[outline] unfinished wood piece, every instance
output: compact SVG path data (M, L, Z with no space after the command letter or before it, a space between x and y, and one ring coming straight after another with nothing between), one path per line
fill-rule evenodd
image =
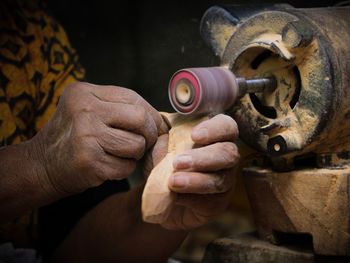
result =
M174 158L185 151L194 147L194 143L191 138L192 128L207 118L205 117L194 119L187 116L177 114L165 115L171 127L169 134L168 152L164 159L159 164L155 166L147 180L142 197L142 217L145 222L161 224L168 218L176 198L176 193L169 190L168 183L170 175L174 172L173 163Z
M350 168L336 169L310 169L298 170L290 172L279 173L266 169L254 167L244 169L244 177L248 194L260 237L271 242L284 244L286 240L281 240L280 233L299 234L305 233L311 235L314 250L316 254L323 255L350 255L350 203L349 199L350 175Z

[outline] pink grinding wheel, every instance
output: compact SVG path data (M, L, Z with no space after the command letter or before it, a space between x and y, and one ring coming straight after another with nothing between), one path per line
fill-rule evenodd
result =
M222 67L209 67L205 68L190 68L177 71L173 76L170 81L168 92L170 101L174 109L178 112L185 115L192 114L199 114L218 113L228 109L233 105L238 95L238 83L233 73L228 68Z
M201 90L199 82L195 75L191 72L184 69L183 70L177 71L173 76L170 82L169 87L169 98L172 105L177 111L184 114L188 114L194 111L199 104L199 103L201 96ZM188 105L184 105L179 102L176 95L176 88L177 84L182 80L185 80L189 82L192 86L194 89L193 99L191 103Z

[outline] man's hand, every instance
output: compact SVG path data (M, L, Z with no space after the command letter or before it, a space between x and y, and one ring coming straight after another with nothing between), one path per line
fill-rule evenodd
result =
M77 83L66 88L61 97L55 114L42 130L33 138L32 142L38 150L37 154L43 163L45 172L40 176L41 184L45 187L60 194L72 194L100 184L106 180L116 180L125 178L133 172L137 161L142 157L145 151L155 143L159 135L166 132L166 126L158 112L134 91L114 86L99 86L86 83Z
M192 132L192 139L203 147L191 150L181 155L174 161L175 173L170 177L169 186L173 191L177 192L178 199L174 209L163 226L142 222L141 209L141 198L143 187L136 187L127 192L113 195L103 201L86 214L77 224L55 253L55 262L68 262L72 261L87 262L101 261L106 262L165 262L186 237L188 231L172 231L167 229L177 230L194 228L206 223L226 208L230 200L230 193L233 188L235 179L234 170L237 165L239 157L234 141L238 134L237 124L229 117L224 115L219 115L209 120L204 122L194 128ZM149 163L155 165L161 161L167 152L168 134L159 136L151 154L147 155Z
M169 180L169 188L173 191L178 193L175 206L167 220L162 226L168 229L191 229L202 225L208 222L221 212L225 210L229 204L231 191L235 183L235 170L239 161L239 155L238 150L234 142L238 136L238 130L236 122L227 115L220 114L207 121L202 122L193 129L192 134L192 140L202 147L190 150L180 155L175 159L173 164L175 171ZM168 134L160 136L153 150L152 154L153 164L155 165L160 162L167 152Z

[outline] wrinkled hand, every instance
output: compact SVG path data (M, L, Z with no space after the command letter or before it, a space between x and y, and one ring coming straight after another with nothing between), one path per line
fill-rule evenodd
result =
M66 88L61 97L55 114L42 130L32 139L36 149L39 149L45 173L40 175L41 183L44 187L61 194L72 194L100 184L106 180L124 179L132 173L138 160L142 157L145 151L155 143L159 135L166 132L167 128L158 112L147 103L143 98L133 91L124 88L112 86L100 86L87 83L76 83Z
M189 229L197 227L207 223L220 213L226 209L230 201L231 193L235 184L235 171L238 165L239 159L238 149L234 143L238 135L238 130L236 122L227 115L220 114L207 121L202 122L193 129L191 136L193 141L202 147L192 149L176 157L173 164L175 171L169 179L169 188L178 194L175 206L167 220L162 226L169 229ZM168 134L161 135L155 145L151 156L154 165L160 162L167 152L168 138Z

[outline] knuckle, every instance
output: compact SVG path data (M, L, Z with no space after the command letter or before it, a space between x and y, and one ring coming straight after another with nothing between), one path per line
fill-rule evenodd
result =
M145 146L146 142L144 137L140 135L125 131L116 131L112 129L105 130L101 130L99 134L96 139L103 149L108 152L114 155L123 157L128 158L133 158L138 159L142 158L145 150Z
M81 94L77 95L78 94L72 94L66 101L68 111L72 113L73 115L77 115L81 117L81 114L87 113L90 114L96 112L96 105L95 98L89 94L84 94L86 95ZM81 97L79 98L81 99L77 100L77 96Z
M147 119L147 113L144 107L143 107L139 105L135 105L135 110L133 118L136 126L138 128L144 127Z
M125 88L121 88L124 89L125 92L131 97L138 97L139 96L138 93L131 89Z
M135 136L135 138L133 148L134 153L135 157L137 160L141 159L145 151L146 145L146 141L144 137L142 136Z
M134 90L122 87L117 87L119 93L124 94L124 96L129 98L131 101L138 102L136 101L140 100L141 96L136 92Z
M238 158L239 160L239 155L237 147L234 143L230 143L226 142L228 143L223 143L221 144L222 156L224 159L228 164L228 165L233 166L237 161Z
M225 146L229 154L229 155L234 156L236 155L238 151L237 146L233 143L226 143L226 145Z
M78 102L74 102L74 105L77 105L78 111L77 113L79 114L86 113L90 113L95 112L95 106L93 102L90 98L84 98L84 100L79 100Z
M224 174L222 175L217 175L217 177L214 181L214 186L217 193L221 193L227 191L228 186L227 185L225 182L226 182L226 176L228 175Z

